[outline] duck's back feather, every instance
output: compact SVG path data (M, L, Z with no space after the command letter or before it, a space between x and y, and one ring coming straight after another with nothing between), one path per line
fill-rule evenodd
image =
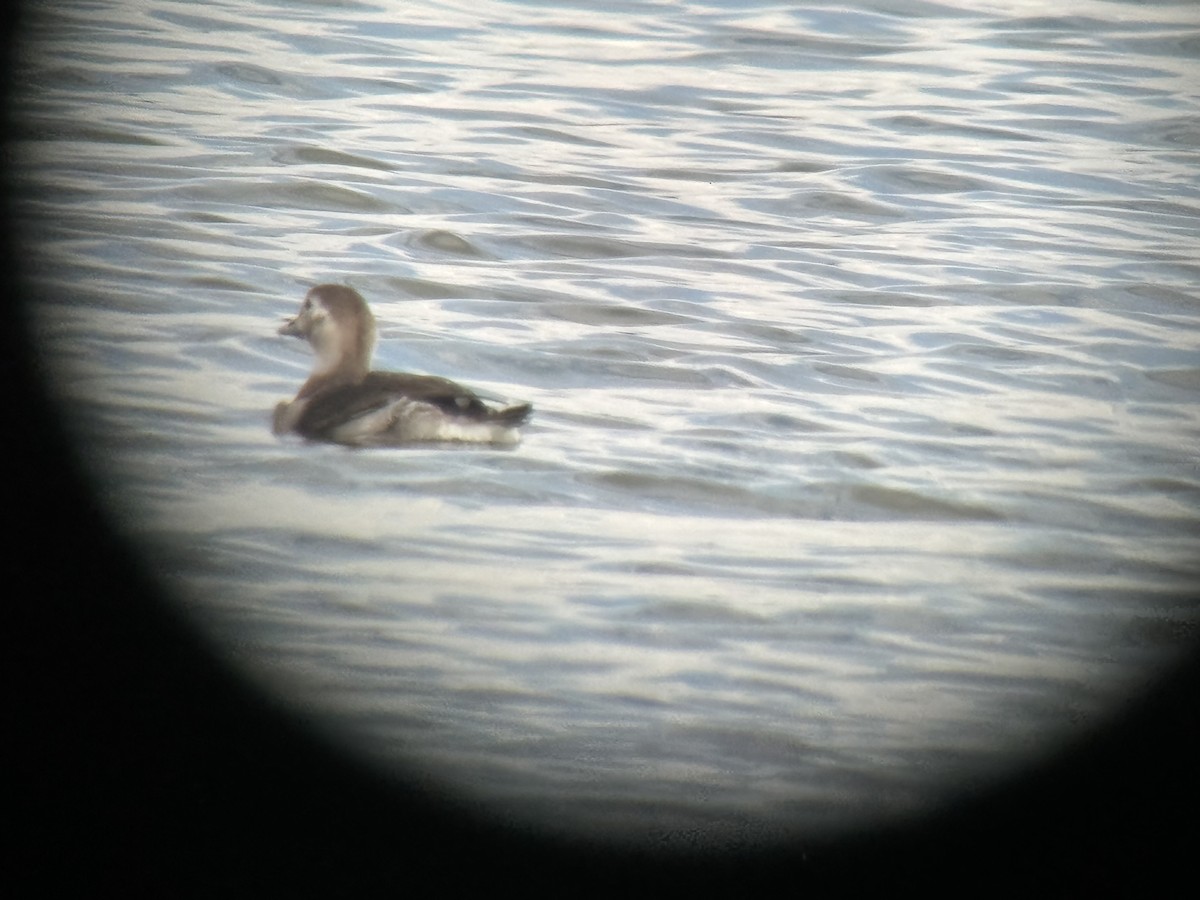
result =
M292 430L310 439L331 440L354 444L384 442L391 440L507 440L503 431L520 426L532 412L530 403L496 409L489 407L474 392L445 378L404 373L370 372L360 381L316 391L308 400Z

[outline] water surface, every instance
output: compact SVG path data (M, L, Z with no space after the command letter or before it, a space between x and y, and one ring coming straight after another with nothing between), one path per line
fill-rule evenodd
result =
M767 3L410 3L60 3L29 21L19 74L14 157L32 280L40 295L31 332L119 526L138 538L176 602L237 669L378 765L515 819L564 833L668 844L835 832L919 811L978 788L1103 723L1185 649L1195 627L1200 496L1200 14L1192 3L1083 2L1061 16L1036 3L774 5ZM533 401L537 413L518 449L423 447L357 452L272 437L269 412L307 373L306 348L274 333L310 285L349 282L371 301L380 325L379 366L448 375L496 396Z

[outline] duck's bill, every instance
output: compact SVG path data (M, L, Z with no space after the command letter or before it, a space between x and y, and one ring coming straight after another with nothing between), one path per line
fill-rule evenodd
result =
M288 321L278 329L278 334L283 335L302 337L304 332L299 324L299 316Z

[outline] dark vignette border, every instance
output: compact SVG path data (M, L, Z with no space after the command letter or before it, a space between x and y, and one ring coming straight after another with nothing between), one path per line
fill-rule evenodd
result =
M0 380L5 418L3 483L6 682L11 694L4 734L16 757L4 767L9 786L5 815L15 832L4 874L29 897L86 886L90 896L106 888L157 896L283 895L372 896L415 890L419 896L512 889L523 894L755 896L761 894L845 894L941 887L956 893L1009 890L1044 896L1113 896L1193 882L1200 825L1200 666L1194 656L1158 682L1137 706L1107 728L1023 776L926 819L829 842L662 855L652 848L636 853L559 842L496 826L408 785L386 780L354 763L222 666L169 604L159 602L152 578L110 528L75 460L40 380L37 353L27 342L23 310L37 300L23 280L20 239L5 189L0 250L9 327L0 328ZM19 32L20 5L0 6L2 68L6 76ZM4 103L3 135L15 131L10 108Z

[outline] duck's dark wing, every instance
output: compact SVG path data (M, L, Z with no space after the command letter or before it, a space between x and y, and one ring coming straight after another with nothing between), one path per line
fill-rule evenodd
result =
M382 372L370 372L361 384L366 389L394 396L401 396L436 406L449 414L481 419L487 418L492 411L474 392L450 380L435 376Z
M325 390L312 397L294 428L298 433L311 438L320 438L352 420L379 410L403 398L435 406L448 415L475 421L499 419L512 426L520 425L529 415L532 406L526 404L495 410L489 407L472 391L448 379L432 376L401 373L371 372L362 381Z

